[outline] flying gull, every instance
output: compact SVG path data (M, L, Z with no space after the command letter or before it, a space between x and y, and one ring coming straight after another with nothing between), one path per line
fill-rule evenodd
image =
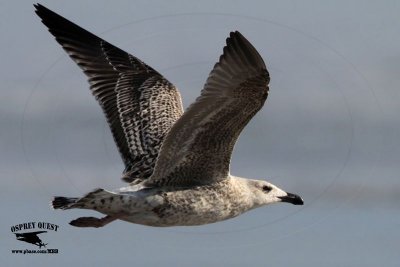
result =
M269 74L263 60L257 51L243 35L237 31L230 33L222 54L210 74L199 97L183 112L181 98L177 88L155 70L137 58L125 52L41 5L35 4L36 12L58 42L88 77L91 91L102 108L125 166L122 178L129 185L113 191L97 189L79 198L55 197L52 202L53 209L87 209L97 211L107 216L101 218L89 217L81 217L70 222L71 225L79 227L101 227L117 219L139 224L162 227L171 226L187 226L208 224L232 218L254 208L278 202L286 202L301 206L304 202L299 196L289 193L266 181L241 178L231 175L229 170L232 151L239 134L251 119L262 107L268 95Z

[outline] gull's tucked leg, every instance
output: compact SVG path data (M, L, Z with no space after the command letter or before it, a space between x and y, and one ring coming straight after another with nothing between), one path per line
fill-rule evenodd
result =
M102 227L109 223L114 222L112 221L116 220L120 218L117 216L113 216L109 215L102 218L88 217L81 217L74 220L70 222L70 225L78 227L93 227L97 228Z

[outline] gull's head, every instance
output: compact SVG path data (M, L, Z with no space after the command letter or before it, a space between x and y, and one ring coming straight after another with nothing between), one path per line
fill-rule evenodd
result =
M289 193L270 183L266 181L258 180L248 180L249 188L252 192L254 197L254 202L256 206L258 206L275 203L280 202L285 202L290 203L294 205L303 205L304 203L301 197L293 193Z

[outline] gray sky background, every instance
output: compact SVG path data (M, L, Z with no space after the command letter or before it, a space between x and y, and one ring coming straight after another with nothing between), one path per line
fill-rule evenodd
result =
M97 215L93 212L75 210L62 212L50 210L48 203L53 195L79 196L97 187L112 189L124 185L119 179L123 166L99 106L89 92L85 76L66 55L34 13L31 1L0 1L0 77L1 81L0 130L0 160L1 256L4 266L52 266L124 264L139 266L219 266L223 265L240 266L251 264L255 266L398 266L400 259L398 248L400 237L400 188L399 175L400 143L400 94L398 89L400 68L399 21L400 5L397 1L222 1L46 1L42 4L141 59L162 73L181 90L185 107L191 103L199 93L213 65L218 59L230 31L239 30L251 41L266 61L271 77L270 94L265 106L243 132L235 149L231 169L234 175L268 180L305 198L305 205L301 207L281 204L261 208L225 222L197 227L153 228L121 222L115 222L101 229L77 229L68 225L69 221L80 216ZM58 233L48 233L41 236L50 246L60 250L59 255L11 255L11 249L34 249L30 245L16 240L10 229L12 225L30 221L44 221L59 224Z

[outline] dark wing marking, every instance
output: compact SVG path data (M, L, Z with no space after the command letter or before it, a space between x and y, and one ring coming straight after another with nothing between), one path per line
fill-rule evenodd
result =
M156 71L137 58L127 53L80 27L41 5L36 4L36 13L68 54L79 66L88 77L90 88L103 110L117 146L125 165L125 180L129 182L137 178L146 179L152 174L158 153L165 136L171 127L183 112L180 95L177 88Z
M150 185L157 185L186 186L206 184L218 181L228 177L231 156L234 145L240 133L250 120L262 107L268 95L269 74L261 57L253 46L238 32L232 32L227 40L227 44L219 61L211 72L201 94L174 125L168 134L162 146L153 175L146 181Z

